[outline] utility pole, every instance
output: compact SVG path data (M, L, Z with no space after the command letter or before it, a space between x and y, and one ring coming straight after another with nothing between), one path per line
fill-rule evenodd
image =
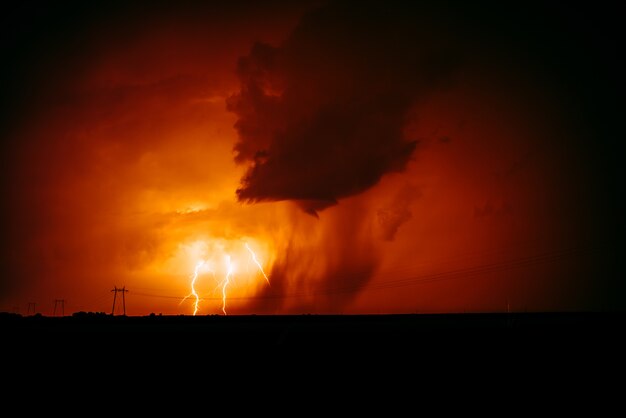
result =
M36 303L34 302L29 302L27 310L27 315L29 315L31 311L31 305L32 307L32 314L35 315L36 313Z
M53 312L53 316L56 316L57 306L59 306L61 310L61 316L64 316L64 306L65 300L63 299L55 299L55 303Z
M112 315L113 316L115 312L115 307L116 303L117 293L120 292L122 296L123 310L123 315L126 316L125 301L125 293L129 291L127 290L126 290L124 285L122 288L118 288L115 286L113 287L115 288L110 291L115 293L114 294L112 310L111 316Z

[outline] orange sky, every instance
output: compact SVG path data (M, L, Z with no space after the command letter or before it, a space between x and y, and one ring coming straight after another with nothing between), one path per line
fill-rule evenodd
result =
M54 299L66 299L66 311L111 311L112 287L126 285L128 314L192 314L194 299L180 300L190 292L190 276L199 260L208 261L198 277L199 314L221 314L223 278L227 273L226 256L235 264L227 300L227 313L383 313L605 309L606 282L599 286L592 277L610 272L614 256L595 220L604 204L588 204L599 195L584 148L586 144L559 91L535 67L523 69L501 57L488 61L486 52L466 55L461 69L411 102L399 128L401 141L418 141L407 164L385 172L372 183L336 197L338 203L310 215L296 199L261 199L255 203L238 202L236 192L252 161L236 164L234 148L242 136L234 126L241 116L227 107L227 99L242 90L242 77L236 73L238 57L248 56L255 41L279 47L298 26L302 15L316 4L276 5L265 10L248 4L240 11L225 9L192 12L116 15L94 20L87 28L76 29L81 38L40 59L51 71L33 71L34 89L6 136L3 280L0 307L8 311L35 301L43 314L51 313ZM245 250L245 243L254 249L271 282L269 287ZM304 85L302 99L326 101L323 89L307 98ZM342 156L349 170L351 155ZM297 78L284 76L287 84Z

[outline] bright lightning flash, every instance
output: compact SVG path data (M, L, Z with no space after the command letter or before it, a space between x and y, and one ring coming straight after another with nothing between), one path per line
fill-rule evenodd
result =
M265 279L268 285L270 284L268 276L267 276L257 258L256 255L253 250L249 247L248 243L245 243L245 245L246 249L250 252L252 259L257 266L260 272L261 272Z
M233 271L233 266L231 262L231 258L228 254L226 257L227 269L227 273L223 282L222 289L222 310L225 316L227 314L226 311L226 297L227 299L226 289L230 281Z
M193 317L197 314L199 302L199 296L195 288L195 284L199 274L199 269L203 266L205 262L203 261L199 261L196 265L194 270L194 274L191 277L192 281L191 282L191 290L190 294L186 296L183 300L183 301L192 295L195 299Z
M226 266L224 279L217 285L221 287L222 312L226 315L227 293L227 289L233 277L235 269L235 264L232 259L230 254L225 254L225 262ZM191 277L191 292L181 302L192 296L195 298L193 315L195 316L199 310L198 306L200 301L200 298L196 290L196 282L199 276L200 270L208 261L202 260L196 263L193 275ZM265 272L255 253L246 242L244 246L250 254L252 260L265 279L268 285L270 284L269 278ZM209 270L215 278L215 271L212 269Z

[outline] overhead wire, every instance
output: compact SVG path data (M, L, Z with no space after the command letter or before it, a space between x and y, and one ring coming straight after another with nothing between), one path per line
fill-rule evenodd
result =
M558 250L514 259L472 266L434 273L417 274L393 280L385 280L379 283L368 281L342 286L324 288L312 293L303 291L280 294L269 294L250 296L229 297L230 300L278 299L321 296L355 292L363 290L370 291L377 291L440 281L464 279L470 279L480 275L503 271L518 268L557 262L578 255L594 252L593 248L576 247L567 249ZM133 292L134 296L180 300L184 297L137 292ZM204 297L200 300L221 300L221 297Z

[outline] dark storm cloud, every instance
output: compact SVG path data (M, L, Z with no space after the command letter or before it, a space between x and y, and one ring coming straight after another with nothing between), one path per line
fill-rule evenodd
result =
M458 66L460 58L458 45L430 24L428 13L388 8L382 11L372 5L356 8L343 3L329 6L304 16L299 25L281 47L275 47L260 43L255 44L248 55L239 60L237 72L241 82L241 91L229 99L228 106L239 117L236 126L240 137L235 149L237 162L252 164L237 191L239 200L254 202L261 201L296 200L307 212L313 213L335 203L337 199L357 194L376 184L385 173L404 170L416 146L416 141L404 137L403 130L409 109L415 103L443 85Z

